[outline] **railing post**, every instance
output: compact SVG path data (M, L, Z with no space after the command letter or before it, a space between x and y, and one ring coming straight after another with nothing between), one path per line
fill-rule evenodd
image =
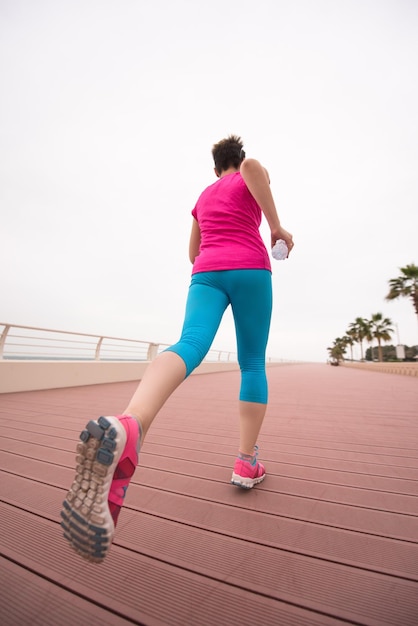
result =
M147 358L147 360L151 361L156 358L156 357L158 354L158 350L159 344L151 343L150 343L148 347Z
M100 337L98 342L96 346L95 355L95 359L96 361L100 360L100 351L101 347L104 337Z
M5 325L5 327L0 338L0 359L3 359L4 349L5 344L8 333L11 327L10 325Z

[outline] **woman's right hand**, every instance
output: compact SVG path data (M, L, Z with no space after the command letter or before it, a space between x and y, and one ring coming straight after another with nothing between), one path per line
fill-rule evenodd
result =
M273 247L278 240L284 240L288 248L289 254L294 246L293 237L290 233L280 226L273 231L271 231L271 246Z

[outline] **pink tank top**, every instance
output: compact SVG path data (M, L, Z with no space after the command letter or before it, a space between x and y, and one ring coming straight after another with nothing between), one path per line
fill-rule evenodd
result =
M199 224L201 235L200 251L194 262L192 273L238 269L262 269L271 270L270 258L259 231L262 217L261 209L249 191L240 173L236 172L222 177L203 191L198 200L192 214Z

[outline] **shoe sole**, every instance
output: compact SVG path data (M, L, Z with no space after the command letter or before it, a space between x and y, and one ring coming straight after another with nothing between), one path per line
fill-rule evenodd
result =
M252 488L263 481L266 475L265 473L261 476L253 479L249 478L243 477L233 472L232 477L230 482L234 485L243 489L247 490Z
M61 526L64 531L64 536L74 550L85 559L91 562L102 562L108 552L113 538L115 528L108 504L108 497L115 470L126 444L126 433L124 428L116 417L101 417L96 421L91 420L80 434L81 443L77 444L76 469L74 481L63 503Z

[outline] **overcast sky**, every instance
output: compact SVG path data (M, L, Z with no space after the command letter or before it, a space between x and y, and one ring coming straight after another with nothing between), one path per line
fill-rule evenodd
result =
M281 222L294 235L295 247L289 260L273 263L274 308L268 354L280 358L326 361L327 347L357 318L381 312L397 325L401 343L418 344L418 323L410 301L385 302L389 279L398 276L400 266L418 262L418 1L409 0L117 0L0 0L0 204L1 217L0 322L12 323L170 343L179 339L191 270L187 247L194 204L203 188L215 181L210 147L231 132L242 136L248 156L259 159L268 170ZM213 348L236 350L232 318L227 312ZM270 236L264 223L261 231L267 245Z

